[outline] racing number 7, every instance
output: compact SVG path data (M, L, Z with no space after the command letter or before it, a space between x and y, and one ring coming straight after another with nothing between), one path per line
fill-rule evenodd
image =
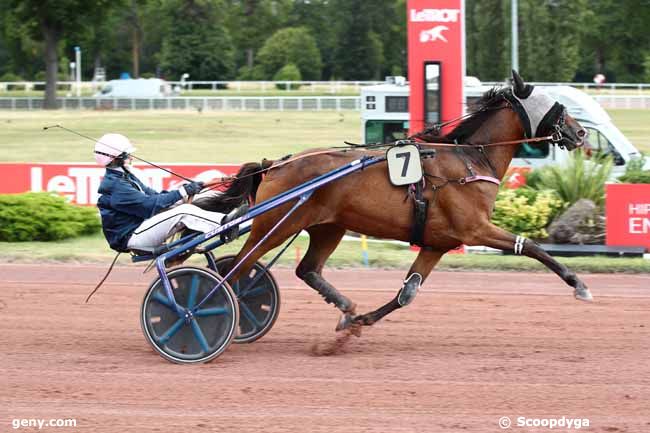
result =
M401 177L405 177L407 173L408 169L409 162L411 157L411 153L409 152L403 152L401 153L396 153L395 156L397 158L404 158L404 164L402 168Z

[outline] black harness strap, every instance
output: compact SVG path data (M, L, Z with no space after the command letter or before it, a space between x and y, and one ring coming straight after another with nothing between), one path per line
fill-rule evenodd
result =
M413 223L411 227L410 240L410 244L422 247L424 246L424 231L426 223L429 201L423 198L423 182L414 183L414 190L412 195L414 206Z
M429 204L428 200L424 199L423 192L426 186L426 180L424 179L410 186L409 187L409 195L413 198L414 206L413 221L410 234L410 244L418 246L422 248L426 248L424 244L425 228ZM420 149L420 158L421 160L435 157L436 152L432 149L424 150Z

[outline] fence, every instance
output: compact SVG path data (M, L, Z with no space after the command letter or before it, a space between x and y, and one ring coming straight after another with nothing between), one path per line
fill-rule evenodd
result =
M324 93L335 94L344 92L355 93L360 93L361 87L371 85L382 84L384 81L285 81L281 82L271 81L170 81L167 83L183 92L202 91L208 91L217 93L227 91L242 93L248 92L263 93L274 92L278 90L277 85L289 92L299 90L311 93ZM44 91L46 82L41 81L33 82L0 82L0 95L4 92L21 92ZM91 94L96 92L106 84L106 82L85 81L78 84L82 94ZM73 81L57 81L57 90L72 93L77 90L77 83Z
M352 110L361 111L361 98L356 96L348 97L318 97L181 97L159 98L57 98L57 108L66 109L124 110L186 110L207 111L214 110L237 111L291 111ZM43 108L43 99L39 97L20 97L18 98L0 98L0 110L39 110Z
M241 92L271 92L277 90L276 84L281 85L290 92L299 89L308 92L320 92L334 94L344 92L360 92L361 87L386 83L382 81L288 81L284 82L266 81L169 81L169 85L176 86L185 91L204 90L218 92L226 90ZM607 93L622 91L638 93L650 92L650 83L606 83L598 85L592 82L533 82L529 84L545 86L567 85L587 91ZM0 93L10 91L41 91L45 89L45 82L41 81L33 82L0 82ZM106 82L83 81L80 86L84 92L93 92L102 87ZM57 90L71 92L77 89L77 83L73 81L58 81ZM503 82L482 82L485 86L503 85Z

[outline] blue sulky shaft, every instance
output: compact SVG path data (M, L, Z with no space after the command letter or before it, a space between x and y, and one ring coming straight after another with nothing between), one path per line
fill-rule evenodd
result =
M253 249L251 252L259 247L268 237L273 232L301 205L308 199L315 190L340 178L385 160L384 156L378 157L365 156L290 189L251 208L248 213L219 227L213 231L194 237L188 242L180 245L170 252L160 255L156 260L156 266L167 295L179 317L184 317L186 313L185 309L176 302L165 268L165 261L193 248L206 241L217 236L224 231L234 226L247 222L255 217L295 199L300 199L287 214L283 216ZM245 259L236 264L220 283L211 290L192 310L198 309L236 270ZM221 239L205 246L207 251L222 245ZM248 227L246 231L251 231Z

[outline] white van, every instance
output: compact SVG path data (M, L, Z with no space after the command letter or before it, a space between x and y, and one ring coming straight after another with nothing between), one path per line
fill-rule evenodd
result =
M595 153L608 154L614 158L615 165L612 176L617 177L623 174L629 161L641 157L641 153L634 146L612 122L610 117L592 97L578 89L568 86L544 86L543 88L554 98L567 107L568 113L589 131L588 140ZM408 105L409 85L381 84L374 86L362 87L362 135L366 143L379 142L388 142L407 137L409 118ZM510 166L535 168L554 163L560 163L568 159L568 151L547 143L522 145ZM479 80L472 77L466 77L464 91L468 105L482 96L491 87L482 85ZM650 160L646 160L646 169L650 169Z
M156 78L150 78L148 79L141 78L137 79L128 79L110 80L102 87L101 91L95 94L94 97L99 98L159 98L171 96L172 92L171 86L164 80Z

